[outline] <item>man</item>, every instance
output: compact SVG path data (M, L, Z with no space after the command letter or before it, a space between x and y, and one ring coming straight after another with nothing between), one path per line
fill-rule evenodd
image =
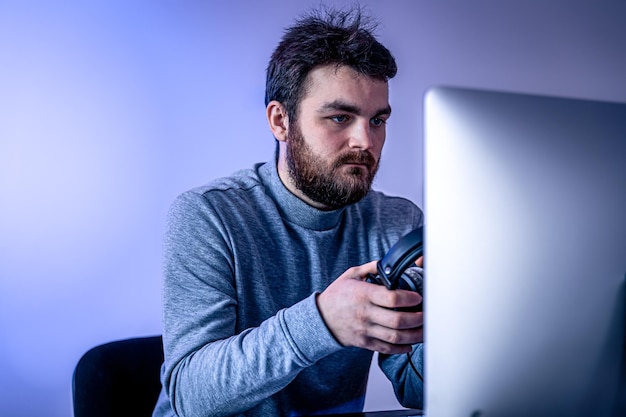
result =
M410 201L370 190L385 140L385 125L391 113L387 81L396 74L396 64L390 52L374 38L357 10L350 12L327 10L325 15L309 15L288 29L272 56L267 70L266 107L268 124L277 142L275 159L182 194L172 205L165 242L164 323L165 361L162 374L163 389L153 416L212 416L235 415L257 416L302 415L362 411L372 352L380 352L380 366L392 382L401 404L417 408L422 406L422 380L411 366L421 367L422 313L398 310L421 303L419 293L400 290L393 291L364 281L367 274L376 272L376 263L398 239L422 223L422 212Z

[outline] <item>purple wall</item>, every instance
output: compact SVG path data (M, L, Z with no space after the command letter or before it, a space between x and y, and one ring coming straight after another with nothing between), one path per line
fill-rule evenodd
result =
M274 143L263 116L264 72L270 53L292 18L316 2L277 0L265 2L234 0L227 2L107 1L93 2L0 0L0 370L0 415L10 417L35 416L62 417L71 415L71 373L81 354L94 345L114 339L160 333L160 245L166 208L178 192L272 156ZM422 203L421 145L422 95L430 85L447 84L619 101L626 101L626 24L626 7L602 2L526 2L405 0L389 2L361 1L383 22L378 33L399 61L399 75L390 83L393 112L377 187ZM371 410L397 407L386 382L374 373L366 406Z

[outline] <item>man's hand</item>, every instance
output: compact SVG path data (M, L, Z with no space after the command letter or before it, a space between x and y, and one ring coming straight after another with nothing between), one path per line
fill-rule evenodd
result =
M404 290L389 290L384 286L368 283L364 281L368 273L376 274L376 260L366 264L348 269L323 292L317 297L317 305L323 319L334 337L344 346L356 346L387 354L393 354L411 352L411 344L423 342L423 312L394 311L394 308L414 306L422 302L422 298L418 293Z

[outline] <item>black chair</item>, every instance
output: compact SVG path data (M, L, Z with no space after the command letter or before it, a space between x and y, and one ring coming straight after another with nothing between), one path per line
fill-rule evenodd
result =
M161 389L160 369L164 359L162 341L162 335L148 337L134 338L110 342L95 347L86 352L78 362L73 373L72 385L74 417L122 417L126 416L141 417L150 417L155 405Z

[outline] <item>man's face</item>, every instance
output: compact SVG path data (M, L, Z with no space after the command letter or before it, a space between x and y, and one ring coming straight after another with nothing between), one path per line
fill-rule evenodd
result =
M323 209L335 209L359 201L368 193L379 165L380 157L385 138L385 124L390 114L387 83L360 75L348 67L323 66L315 69L309 74L307 91L300 103L297 122L289 124L286 145L286 162L290 179L297 190L317 206Z

